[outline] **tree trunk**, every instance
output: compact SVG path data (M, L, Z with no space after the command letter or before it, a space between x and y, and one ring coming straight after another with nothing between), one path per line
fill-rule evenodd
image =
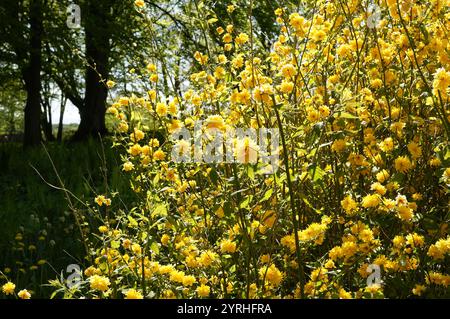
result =
M53 126L51 116L48 115L50 111L48 110L48 106L44 106L45 110L45 114L42 117L42 128L45 138L45 139L47 142L51 142L55 141L55 138L53 134Z
M65 109L67 101L67 98L65 97L63 92L61 92L61 97L60 114L59 119L57 137L57 141L60 143L62 141L63 129L63 121Z
M27 94L27 99L24 114L24 146L26 147L38 145L41 141L41 127L40 129L41 117L40 92L41 86L41 49L42 21L41 0L32 0L30 6L30 54L28 64L23 71L23 75Z
M46 92L43 97L41 96L43 112L42 117L42 130L44 134L45 138L47 142L51 142L55 141L55 138L53 134L53 127L51 111L51 101L49 97L50 95L50 91L47 86L48 84L47 82L46 88Z
M103 2L90 0L87 6L87 14L89 17L86 22L85 28L86 56L89 63L86 70L85 86L86 84L84 103L82 108L80 108L80 123L78 129L73 138L75 140L84 140L90 137L96 137L107 133L105 122L107 91L106 81L109 75L109 60L111 47L110 42L108 23L110 8Z

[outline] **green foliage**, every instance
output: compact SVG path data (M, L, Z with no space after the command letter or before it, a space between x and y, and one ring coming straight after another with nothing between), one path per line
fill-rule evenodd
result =
M12 278L19 284L30 285L39 296L48 296L48 288L39 286L55 277L70 264L83 262L84 253L79 233L63 192L52 188L44 182L33 168L49 183L59 187L56 175L43 148L24 151L19 144L0 144L0 215L1 225L0 250L0 271L5 272L5 268L10 268L17 278ZM122 200L131 202L133 194L127 190L128 186L120 170L117 156L106 142L103 148L105 152L103 157L102 148L98 142L90 141L89 143L68 145L50 144L46 146L59 174L65 185L79 200L72 198L75 208L89 219L88 211L82 203L92 204L92 192L99 193L104 192L105 171L109 187L112 191L120 191ZM38 265L39 260L48 261L47 265ZM29 268L33 266L39 267L35 270Z

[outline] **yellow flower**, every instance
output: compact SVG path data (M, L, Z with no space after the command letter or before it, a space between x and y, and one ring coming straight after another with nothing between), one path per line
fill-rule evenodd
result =
M188 276L184 276L183 280L182 281L183 286L189 287L193 285L196 281L196 278L194 276L190 275Z
M378 182L371 184L371 190L372 190L381 195L385 195L386 191L386 187L385 187Z
M434 244L429 247L427 254L431 257L436 260L444 259L445 255L450 253L450 237L446 238L448 239L441 239L439 240Z
M219 115L211 115L213 116L209 116L206 121L207 123L207 128L210 129L225 130L226 126L223 118Z
M419 158L422 154L422 149L418 144L414 142L410 142L407 147L413 159L415 159Z
M412 292L414 295L421 296L426 289L426 287L422 285L417 284L416 283L415 288L412 289Z
M296 75L297 73L296 69L295 68L292 64L285 64L281 69L281 74L286 78L290 78Z
M228 43L232 42L232 38L231 34L227 33L223 36L223 38L222 39L224 43Z
M125 294L125 299L143 299L143 295L141 293L134 289L129 289Z
M442 177L444 181L444 182L448 183L450 180L450 167L449 167L447 168L446 168L442 176Z
M301 16L297 13L294 13L289 16L289 24L295 29L296 33L298 36L302 36L305 35L306 32L305 27L305 18Z
M221 251L223 253L234 253L236 250L236 243L228 239L223 241L222 242L220 245Z
M320 112L312 108L308 108L307 111L307 118L310 122L314 123L318 122L320 118Z
M395 169L399 172L401 173L405 173L411 169L412 165L408 157L404 156L399 156L401 157L396 158L394 162Z
M236 38L235 40L236 44L242 45L243 44L247 42L248 42L249 38L249 36L248 35L244 33L240 33Z
M292 235L287 235L281 238L281 242L280 240L281 245L282 245L290 249L291 252L295 251L296 247L295 242L295 237L292 233Z
M325 264L324 267L328 269L336 268L335 267L335 262L334 264L333 260L329 259Z
M182 126L182 122L179 120L175 119L174 118L168 126L168 129L169 133L173 133L179 130Z
M134 145L130 147L128 152L133 156L138 156L142 151L142 147L138 144L134 144Z
M401 206L397 208L397 210L398 214L401 219L404 220L408 221L412 219L413 215L413 213L412 209L407 206Z
M387 138L383 141L380 144L380 149L384 152L388 152L392 151L394 147L394 143L392 138L388 137L390 138Z
M95 275L94 275L89 278L90 282L90 288L96 290L98 290L104 292L108 290L109 289L110 281L109 279L103 276Z
M18 297L21 299L29 299L31 298L31 294L25 289L18 292Z
M363 198L362 203L361 203L364 208L374 208L378 206L380 204L381 200L380 196L377 194L370 194L372 195L367 195Z
M107 84L106 82L108 88L113 88L114 87L116 83L114 81L110 80L108 82L107 80Z
M150 77L150 81L154 83L155 83L157 82L159 77L158 78L158 74L152 74Z
M341 205L348 215L353 215L353 213L357 208L357 204L355 200L353 199L351 195L347 195L341 202Z
M346 290L342 288L340 289L339 290L339 298L342 299L351 299L352 297L351 293L346 291L344 291Z
M140 8L146 7L145 6L145 2L142 0L136 0L135 3L136 6Z
M380 88L383 84L382 80L380 79L375 79L371 81L371 87L372 87L376 89Z
M141 140L145 137L145 133L142 131L136 128L135 128L133 133L130 136L131 141L133 142L137 142Z
M167 246L170 240L170 236L166 234L163 234L161 238L161 241L162 245Z
M222 54L218 56L218 63L223 64L225 64L228 60L226 56Z
M141 254L142 250L140 245L136 243L131 246L131 250L137 255Z
M103 195L98 195L100 196L95 197L94 201L100 206L102 206L104 204L106 206L110 206L111 204L111 200L107 198Z
M234 286L233 288L233 284L232 282L228 282L227 287L226 286L227 293L231 294L233 290Z
M117 108L113 106L112 106L108 108L106 112L109 114L111 114L115 116L116 118L119 114L119 112Z
M278 8L274 11L275 15L279 16L283 15L283 9L282 8Z
M383 170L381 171L376 174L376 178L378 182L383 183L390 177L390 175L387 170Z
M243 67L244 63L244 59L242 54L238 54L231 62L231 63L234 69L239 69Z
M299 240L303 242L314 241L315 245L320 245L323 243L325 231L327 230L327 224L323 223L311 223L306 229L301 231L298 233L299 239Z
M216 259L216 255L215 253L210 251L205 251L207 252L203 252L198 258L198 261L202 266L207 267L211 265Z
M442 97L446 97L447 95L447 89L450 85L450 72L445 72L447 71L443 68L439 68L434 75L433 88L433 94L438 97L439 95Z
M194 57L197 61L198 62L202 65L205 65L208 61L208 57L207 55L203 55L203 54L197 51L194 53Z
M166 155L165 154L162 150L158 149L160 150L158 150L153 154L153 158L156 160L160 160L160 161L164 160Z
M294 83L290 81L283 80L279 87L279 88L282 93L288 94L292 92L294 87Z
M375 284L368 286L364 289L365 292L372 293L370 294L376 293L382 289L382 287L378 284Z
M273 264L272 263L269 267L265 266L263 267L259 270L259 274L261 279L265 278L270 284L276 287L280 285L284 277L283 273Z
M220 35L224 33L226 31L222 28L224 27L217 27L216 30L216 32Z
M8 282L2 286L2 290L5 295L12 295L14 292L16 286L12 282Z
M119 132L123 133L127 132L129 128L128 124L124 121L121 121L118 125L117 129L118 129Z
M125 106L129 105L129 99L126 97L120 97L119 100L119 104L123 106Z
M224 212L223 207L219 207L216 211L215 214L217 217L222 218L224 217Z
M259 148L257 144L251 139L248 137L241 139L236 140L235 155L236 159L238 163L251 163L253 164L257 162Z
M227 11L228 13L232 13L235 9L234 5L228 5L227 7Z
M440 159L435 157L431 159L430 160L429 162L430 166L440 166L442 163Z
M168 106L166 104L162 103L157 103L156 108L156 113L160 116L166 116L168 112Z
M203 284L197 288L196 291L199 297L208 297L210 294L210 287L204 284Z
M345 150L346 146L346 143L344 139L338 139L334 141L331 147L331 149L335 152L339 153Z
M356 243L349 241L342 244L341 251L342 255L347 259L350 258L357 253L358 249L358 247Z
M101 225L98 229L100 233L104 233L103 234L108 232L108 227L103 225L102 227Z
M122 170L127 172L133 170L134 168L134 164L128 161L129 162L127 162L123 164L123 168Z

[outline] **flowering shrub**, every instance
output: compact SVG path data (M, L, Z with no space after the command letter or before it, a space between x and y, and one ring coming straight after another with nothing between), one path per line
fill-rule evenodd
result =
M115 147L122 153L123 167L138 198L132 209L120 208L111 193L95 198L103 224L98 230L99 242L94 250L92 264L84 272L84 280L72 288L61 288L67 297L158 298L301 298L368 298L421 296L434 297L450 296L450 240L448 228L449 215L450 155L449 147L450 23L449 1L426 1L388 0L379 2L375 18L364 1L310 1L300 13L286 7L275 10L280 32L269 53L258 49L252 34L241 33L231 25L216 28L224 44L204 52L195 52L193 70L182 94L168 95L158 87L158 62L149 63L146 73L153 87L141 96L120 97L107 111L116 119ZM218 160L206 163L195 158L196 148L203 155L214 140L230 129L277 129L279 139L277 147L254 136L234 137L229 141L219 139ZM201 135L182 139L177 136L182 130L192 131L199 122ZM269 150L278 156L276 162L263 162L260 155ZM381 281L371 282L372 268L380 268ZM155 127L165 138L155 138ZM189 160L179 161L181 153Z

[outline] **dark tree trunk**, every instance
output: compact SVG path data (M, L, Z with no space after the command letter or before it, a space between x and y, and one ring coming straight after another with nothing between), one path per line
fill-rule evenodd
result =
M58 127L57 137L57 141L60 142L62 141L63 129L63 121L65 109L67 101L67 98L65 97L63 92L61 92L61 98L60 113Z
M75 140L83 140L89 137L96 137L107 133L105 122L107 91L106 81L109 75L110 40L109 19L110 8L105 1L95 1L89 0L87 6L88 16L85 27L86 55L89 65L87 65L85 83L86 86L83 107L79 109L80 113L80 124L73 138Z
M45 138L46 141L51 142L55 141L55 138L53 134L53 126L52 122L51 117L48 116L48 111L46 106L45 108L45 113L42 117L42 128Z
M41 0L32 0L30 6L30 35L29 62L22 72L24 78L27 94L27 98L24 115L24 147L39 145L41 141L41 109L40 100L41 78L41 49L42 21Z
M41 96L43 110L44 112L42 115L42 130L44 134L46 141L52 142L56 140L53 134L53 127L51 111L51 102L49 96L50 92L48 88L46 88L46 93L44 97Z

